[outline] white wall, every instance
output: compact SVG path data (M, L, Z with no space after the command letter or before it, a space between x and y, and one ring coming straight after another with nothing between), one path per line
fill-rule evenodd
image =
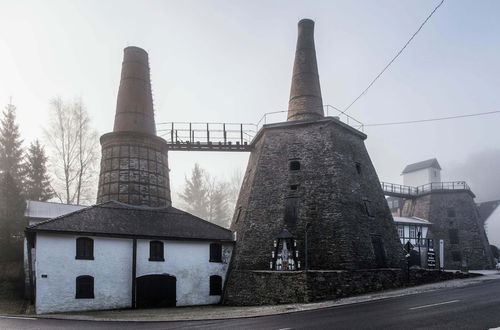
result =
M441 171L437 169L433 168L427 168L416 171L412 172L403 174L403 184L409 186L415 187L427 184L433 182L441 182Z
M49 234L37 234L36 243L36 313L46 313L60 311L69 311L102 309L123 308L131 306L132 266L132 240L126 239L91 237L94 241L94 260L81 260L75 259L76 251L76 238L81 236ZM94 277L94 299L75 299L76 285L76 277L82 275L89 275ZM47 275L47 278L42 278L42 275Z
M490 244L500 247L500 206L498 206L488 218L486 221L486 230L488 238Z
M137 277L144 275L155 274L168 274L176 277L177 281L176 291L177 299L177 306L212 304L217 304L220 300L220 296L209 296L209 279L211 275L217 275L221 276L224 284L232 249L232 245L223 245L223 263L209 262L209 246L211 242L167 241L163 241L164 245L164 257L165 261L149 261L149 240L138 240L137 261Z
M45 313L84 310L126 308L131 306L132 271L132 239L109 238L86 236L94 239L94 260L76 260L76 238L81 236L49 234L37 234L36 249L36 313ZM224 282L232 250L232 244L223 244L223 263L209 262L209 247L211 242L185 241L164 241L164 253L165 261L149 261L149 240L137 239L137 263L136 276L155 274L168 274L176 277L177 306L212 304L220 302L220 296L209 296L209 279L211 275L220 275ZM94 277L94 299L75 299L76 285L76 276L89 275ZM47 279L41 276L47 274Z

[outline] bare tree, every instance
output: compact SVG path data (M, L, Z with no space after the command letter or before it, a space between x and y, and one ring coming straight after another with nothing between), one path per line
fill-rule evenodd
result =
M53 189L57 198L62 202L70 204L86 204L93 201L96 178L96 168L98 160L98 133L90 126L90 118L81 100L76 100L72 102L67 102L58 97L51 100L50 124L44 132L50 151L50 162L54 180Z

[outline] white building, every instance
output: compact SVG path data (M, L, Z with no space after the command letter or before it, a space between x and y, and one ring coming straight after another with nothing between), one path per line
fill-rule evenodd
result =
M409 242L412 249L412 256L414 255L416 259L411 261L411 264L415 264L425 268L436 268L434 248L434 239L433 239L429 229L432 224L427 220L416 217L405 217L395 216L393 217L402 246L406 246ZM417 259L419 255L420 260Z
M217 304L220 299L234 241L232 232L172 207L161 208L139 207L111 201L84 209L30 226L26 231L28 243L32 248L28 255L32 265L30 280L37 313L124 308Z
M403 177L403 184L406 186L416 187L435 182L441 182L441 168L436 158L424 161L418 162L413 164L407 165L404 169L402 173Z
M492 201L484 202L478 204L478 208L480 215L481 220L483 222L490 244L500 247L500 200L496 200Z

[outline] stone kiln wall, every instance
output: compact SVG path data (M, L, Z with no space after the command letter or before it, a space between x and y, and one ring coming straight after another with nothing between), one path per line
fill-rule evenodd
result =
M162 207L171 205L167 148L166 143L163 139L153 136L136 133L110 133L102 136L101 140L102 148L101 168L99 180L97 203L114 200L134 205L145 205L153 207Z
M493 267L493 260L484 228L480 223L477 208L470 192L462 191L453 191L451 192L433 192L424 196L411 200L406 200L403 209L403 216L414 216L427 219L433 224L431 228L432 234L435 240L434 245L437 257L439 257L439 240L444 239L444 267L447 269L461 269L464 265L470 269L488 269ZM458 237L458 243L451 241L450 230L456 230ZM454 253L455 257L459 256L461 260L454 260ZM453 210L451 214L447 210Z
M310 269L357 269L376 268L375 254L371 239L372 235L379 235L383 242L388 267L400 267L402 259L402 250L389 208L380 187L379 180L364 145L364 135L332 118L322 120L273 125L264 128L261 137L257 139L254 150L251 155L236 208L231 229L237 232L237 240L232 269L268 270L275 236L285 228L296 237L301 267L305 267L305 231L308 223L308 254ZM296 198L298 214L296 222L287 222L284 218L287 198ZM298 171L290 171L289 160L299 160L302 168ZM372 216L367 215L363 199L370 200ZM296 191L291 190L291 185L299 185ZM356 163L360 168L360 174L357 170Z

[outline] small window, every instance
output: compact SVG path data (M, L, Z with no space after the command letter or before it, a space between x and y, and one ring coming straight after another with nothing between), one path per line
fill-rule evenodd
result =
M93 299L94 297L94 279L92 276L86 275L82 275L84 276L78 276L76 279L76 291L75 298L78 299Z
M358 174L361 174L362 169L361 168L361 163L357 162L355 162L355 164L356 170Z
M210 257L209 261L212 262L222 262L222 248L221 244L217 243L211 243L210 246Z
M300 185L291 185L290 188L291 191L297 191L299 186Z
M289 167L290 171L297 171L301 169L301 165L299 161L297 160L292 160L291 162L290 160Z
M216 275L212 275L211 277L210 275L210 295L221 295L222 293L222 280L221 276Z
M450 217L454 218L456 215L455 209L453 208L448 208L447 211L447 216Z
M75 259L93 260L94 259L93 252L93 239L85 237L80 237L76 239L76 255Z
M240 219L240 218L242 207L240 206L239 205L238 210L235 222L236 224Z
M416 230L415 226L410 225L409 228L409 237L412 238L416 238Z
M150 244L150 254L149 261L164 261L164 246L163 242L159 241L151 241Z
M398 232L398 234L400 238L403 238L404 236L404 226L400 225L397 226Z
M449 235L450 243L453 244L459 244L459 240L458 229L449 229Z
M454 262L458 262L462 260L461 255L462 254L458 251L452 251L452 259Z
M364 199L363 202L366 214L371 217L373 217L374 216L371 205L371 202L372 201Z
M434 240L432 239L427 239L427 241L428 247L432 249L433 247L434 249Z

